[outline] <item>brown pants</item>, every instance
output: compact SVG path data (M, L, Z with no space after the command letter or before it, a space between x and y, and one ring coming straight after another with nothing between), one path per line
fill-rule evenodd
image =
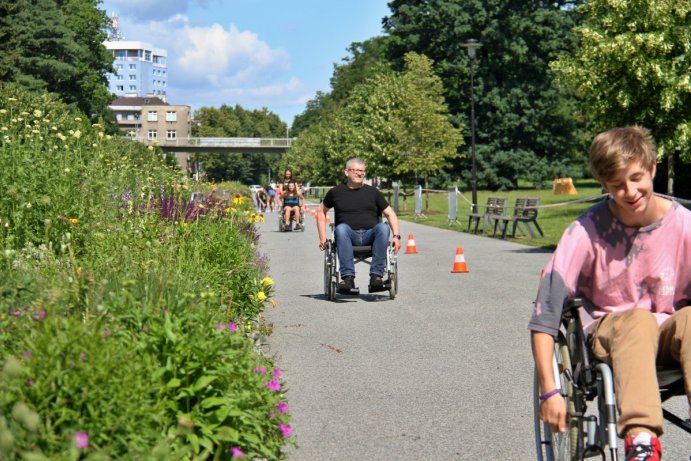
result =
M633 309L628 311L608 314L597 321L591 335L591 347L596 357L612 366L615 386L616 400L620 415L617 427L620 436L625 437L629 431L637 432L641 429L651 430L659 436L663 434L663 421L660 396L656 373L656 364L672 368L681 365L685 381L685 390L691 406L691 306L677 311L658 328L656 319L650 311L643 309Z

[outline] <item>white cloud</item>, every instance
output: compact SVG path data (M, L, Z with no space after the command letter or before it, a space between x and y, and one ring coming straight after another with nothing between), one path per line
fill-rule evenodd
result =
M188 17L178 13L161 20L141 20L130 15L120 17L120 28L126 40L138 40L166 50L168 54L168 101L173 104L185 104L198 108L202 106L239 105L248 109L257 109L265 107L286 119L303 110L305 102L313 96L313 91L305 88L301 80L291 73L291 62L288 53L280 48L272 48L255 33L247 30L241 31L233 23L226 27L217 23L201 26L191 24ZM178 4L191 2L179 0ZM124 2L132 0L118 0Z

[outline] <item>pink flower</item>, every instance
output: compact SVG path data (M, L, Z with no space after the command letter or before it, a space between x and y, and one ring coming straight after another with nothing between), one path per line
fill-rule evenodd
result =
M278 402L276 405L278 410L280 413L284 413L288 412L288 406L286 403L282 402Z
M276 377L280 377L282 375L281 371L277 368L275 369L274 370L274 376Z
M81 352L79 356L82 361L86 360L87 354L85 352Z
M22 314L23 313L19 310L14 310L16 311L13 311L11 315L15 316L16 317L20 317Z
M266 371L266 369L264 367L260 366L261 367L256 367L253 371L256 373L265 373Z
M29 351L25 351L22 353L23 357L28 358L32 357L31 356L31 353Z
M109 337L111 334L110 330L107 328L105 328L102 333L102 336L105 337Z
M240 458L245 457L245 454L240 448L236 447L232 447L231 449L231 453L233 458Z
M217 331L218 330L222 330L225 329L225 325L222 323L216 326Z
M89 437L87 433L82 432L78 432L74 434L74 440L76 448L80 449L84 448L87 448L89 443Z
M292 427L289 425L284 425L282 422L281 424L280 422L279 427L284 437L290 437L292 433Z
M279 381L278 380L274 378L269 382L264 382L264 385L269 389L273 390L277 392L281 390L281 385Z
M233 322L229 322L227 326L228 328L231 332L235 332L237 330L237 326Z
M34 383L33 379L28 379L27 384L30 387L32 387Z
M34 315L34 319L39 320L40 320L46 317L47 314L45 310L40 310Z

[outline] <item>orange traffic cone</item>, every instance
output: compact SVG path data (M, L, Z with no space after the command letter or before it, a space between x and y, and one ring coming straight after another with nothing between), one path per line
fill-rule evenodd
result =
M408 240L406 249L405 253L408 254L416 254L417 252L416 245L414 239L413 234L409 234L408 236Z
M466 263L462 247L457 247L454 263L451 272L454 273L465 273L469 272Z

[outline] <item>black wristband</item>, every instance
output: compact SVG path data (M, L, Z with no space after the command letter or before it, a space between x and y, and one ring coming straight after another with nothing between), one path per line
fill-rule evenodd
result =
M401 240L401 235L397 234L394 234L393 237L394 239L398 239Z

